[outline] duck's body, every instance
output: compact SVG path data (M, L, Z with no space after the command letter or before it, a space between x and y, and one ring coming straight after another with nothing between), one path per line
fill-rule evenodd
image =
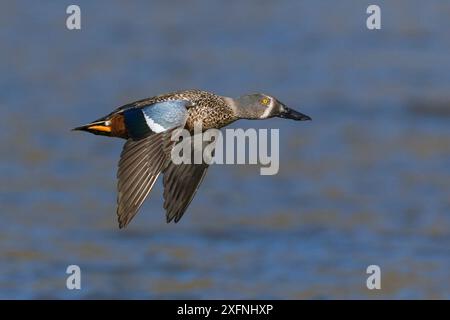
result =
M188 114L184 128L190 131L194 130L194 124L200 122L204 130L223 127L238 119L234 113L232 108L227 103L227 98L204 91L193 89L169 93L148 98L137 101L121 106L108 115L95 121L89 125L91 128L90 132L96 134L122 138L126 139L130 138L129 130L125 124L125 118L124 114L127 110L134 109L143 109L150 108L156 104L164 102L186 101L186 107ZM92 128L94 123L100 123L97 128ZM82 129L84 126L76 129ZM107 125L102 127L106 123Z
M244 96L234 99L199 90L184 90L165 94L141 100L119 107L108 115L84 126L73 129L91 132L95 134L127 139L119 161L118 180L118 207L117 211L120 227L125 227L135 215L153 186L160 173L164 173L164 194L165 202L164 207L167 212L167 222L179 220L195 194L208 168L208 164L182 164L176 165L170 161L170 153L173 143L170 138L172 132L178 128L184 128L193 133L195 124L201 124L203 131L213 128L221 128L239 119L264 119L276 116L298 120L310 120L309 117L288 108L274 98L263 94L256 94Z

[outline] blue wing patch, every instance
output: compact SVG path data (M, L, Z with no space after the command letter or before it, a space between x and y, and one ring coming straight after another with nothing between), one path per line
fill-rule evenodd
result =
M160 132L165 131L172 128L184 125L187 117L187 111L186 107L189 101L181 100L175 100L173 101L168 101L152 104L154 105L147 106L142 109L150 128L155 132Z
M176 127L184 126L188 113L186 108L189 102L184 100L174 100L172 101L167 101L155 103L141 108L134 108L126 110L124 113L125 124L129 134L132 139L137 140L147 136L151 133L156 133L163 132Z

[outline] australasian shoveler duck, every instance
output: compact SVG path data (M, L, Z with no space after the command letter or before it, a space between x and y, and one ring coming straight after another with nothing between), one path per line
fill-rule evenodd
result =
M73 129L111 137L119 137L127 140L121 154L117 176L118 180L117 214L120 228L125 227L136 214L151 190L160 173L163 173L164 195L167 222L173 221L178 222L192 200L208 168L207 163L197 164L174 164L170 158L170 151L173 146L170 133L177 128L184 128L192 132L194 128L194 124L200 122L203 130L223 127L239 119L265 119L273 117L286 118L296 120L312 120L307 116L289 108L272 96L260 93L245 95L234 99L199 90L187 90L169 93L137 101L121 106L108 115L90 123Z

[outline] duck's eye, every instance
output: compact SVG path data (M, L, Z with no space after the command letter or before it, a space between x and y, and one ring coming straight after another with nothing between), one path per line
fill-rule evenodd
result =
M270 99L265 97L266 98L262 98L260 102L261 102L261 104L266 106L269 105L270 101Z

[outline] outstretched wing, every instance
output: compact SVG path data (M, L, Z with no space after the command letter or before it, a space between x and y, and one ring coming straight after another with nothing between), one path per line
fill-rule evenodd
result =
M170 151L173 144L171 137L173 131L184 126L187 118L186 101L168 101L150 105L140 109L134 108L125 111L124 114L126 126L131 138L125 144L121 154L117 176L118 180L117 214L120 228L125 227L136 214L150 192L160 173L168 164L170 160Z
M125 143L119 163L119 167L117 175L118 181L117 212L120 229L125 227L136 214L147 196L150 192L160 173L167 164L170 138L170 133L157 133L149 136L138 141L134 141L130 139Z
M206 164L182 164L176 165L171 162L163 172L164 176L163 183L164 181L164 207L166 210L166 219L168 223L172 221L177 222L179 221L192 200L202 181L207 171L208 165Z
M206 173L209 166L203 157L203 152L205 149L206 145L210 144L203 141L198 147L193 142L195 138L191 137L180 143L186 143L186 147L191 149L190 158L189 161L179 164L174 164L172 161L163 171L164 177L163 181L164 185L164 207L166 210L166 219L168 223L172 221L177 222L180 220L196 193ZM202 155L200 163L195 163L195 153L199 153ZM215 141L211 145L211 153L214 153ZM186 156L185 160L190 157Z

